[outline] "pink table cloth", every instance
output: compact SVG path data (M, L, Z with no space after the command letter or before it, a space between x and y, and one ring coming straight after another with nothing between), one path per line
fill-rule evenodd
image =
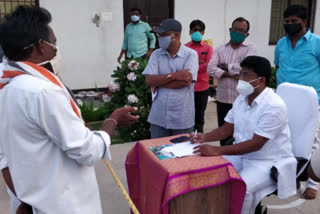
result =
M170 143L170 139L177 136L164 138L153 139L137 142L135 146L128 153L125 165L130 196L141 214L168 214L168 206L171 199L194 190L202 189L212 187L223 184L230 181L230 195L229 214L240 214L246 190L246 185L229 161L220 156L214 157L205 157L198 155L179 158L160 160L148 147L162 145Z

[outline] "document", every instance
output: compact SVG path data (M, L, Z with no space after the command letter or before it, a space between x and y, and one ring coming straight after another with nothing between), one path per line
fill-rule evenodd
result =
M194 147L195 147L201 144L193 144L189 141L181 143L179 143L172 146L170 147L166 147L162 149L166 152L172 153L175 157L180 157L192 155L196 155L192 152L194 151Z

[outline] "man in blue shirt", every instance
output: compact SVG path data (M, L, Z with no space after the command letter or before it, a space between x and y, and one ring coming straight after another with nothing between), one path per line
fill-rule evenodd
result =
M307 23L307 9L301 5L291 5L284 11L284 28L287 34L287 35L279 40L276 47L275 52L274 64L278 69L276 73L277 81L278 85L284 82L287 82L304 85L313 87L317 91L319 102L320 104L320 37L314 34L306 27ZM318 188L317 183L313 181L309 178L307 182L307 189L300 197L307 199L312 199L316 198ZM319 141L316 135L313 151L319 147Z
M197 52L181 44L180 39L182 27L180 22L174 19L167 19L162 21L159 27L153 31L158 34L160 49L155 50L151 56L147 66L143 72L143 75L145 75L146 83L156 91L156 95L153 101L152 107L148 118L148 122L151 123L151 137L156 138L175 135L185 133L189 133L193 131L195 114L194 99L194 82L196 82L199 65Z
M153 33L150 32L151 28L148 23L146 23L140 20L141 16L141 10L137 8L131 8L131 20L132 22L127 25L126 28L123 41L122 49L118 58L118 62L120 63L121 59L125 53L125 58L149 58L155 47L156 39ZM148 39L150 43L148 50Z

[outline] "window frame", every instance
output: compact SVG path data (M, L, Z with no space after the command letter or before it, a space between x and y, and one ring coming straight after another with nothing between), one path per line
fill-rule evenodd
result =
M24 3L34 2L34 5L39 7L40 6L39 4L39 0L0 0L0 3L11 3L11 7L12 9L12 4L14 3L18 3L18 5L20 5L19 3L21 3L21 5L27 5ZM6 15L11 13L13 11L6 11L6 7L5 10L5 11L3 14L0 7L0 24L3 20L3 17Z
M316 11L317 1L315 0L308 0L308 16L310 13L310 17L308 17L308 23L310 27L310 29L313 33L315 22ZM268 45L271 46L275 46L277 43L277 41L270 41L271 28L272 10L270 12L270 25L269 30ZM291 0L288 0L288 4L287 6L288 8L291 4ZM273 0L271 2L271 7L272 9ZM281 36L278 40L282 38ZM281 12L283 13L285 11ZM281 14L282 17L283 14Z

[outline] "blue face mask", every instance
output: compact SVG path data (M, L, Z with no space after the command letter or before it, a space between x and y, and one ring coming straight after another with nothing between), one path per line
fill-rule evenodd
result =
M159 42L159 47L164 49L164 50L168 49L169 46L171 42L171 39L172 35L169 36L161 37L158 38Z
M230 34L231 41L233 41L235 43L240 43L244 41L246 37L247 36L243 34L235 31L231 31Z
M191 34L191 39L195 42L200 42L202 39L203 35L198 31L195 32Z
M138 22L140 19L140 17L136 15L132 15L131 18L132 22Z

